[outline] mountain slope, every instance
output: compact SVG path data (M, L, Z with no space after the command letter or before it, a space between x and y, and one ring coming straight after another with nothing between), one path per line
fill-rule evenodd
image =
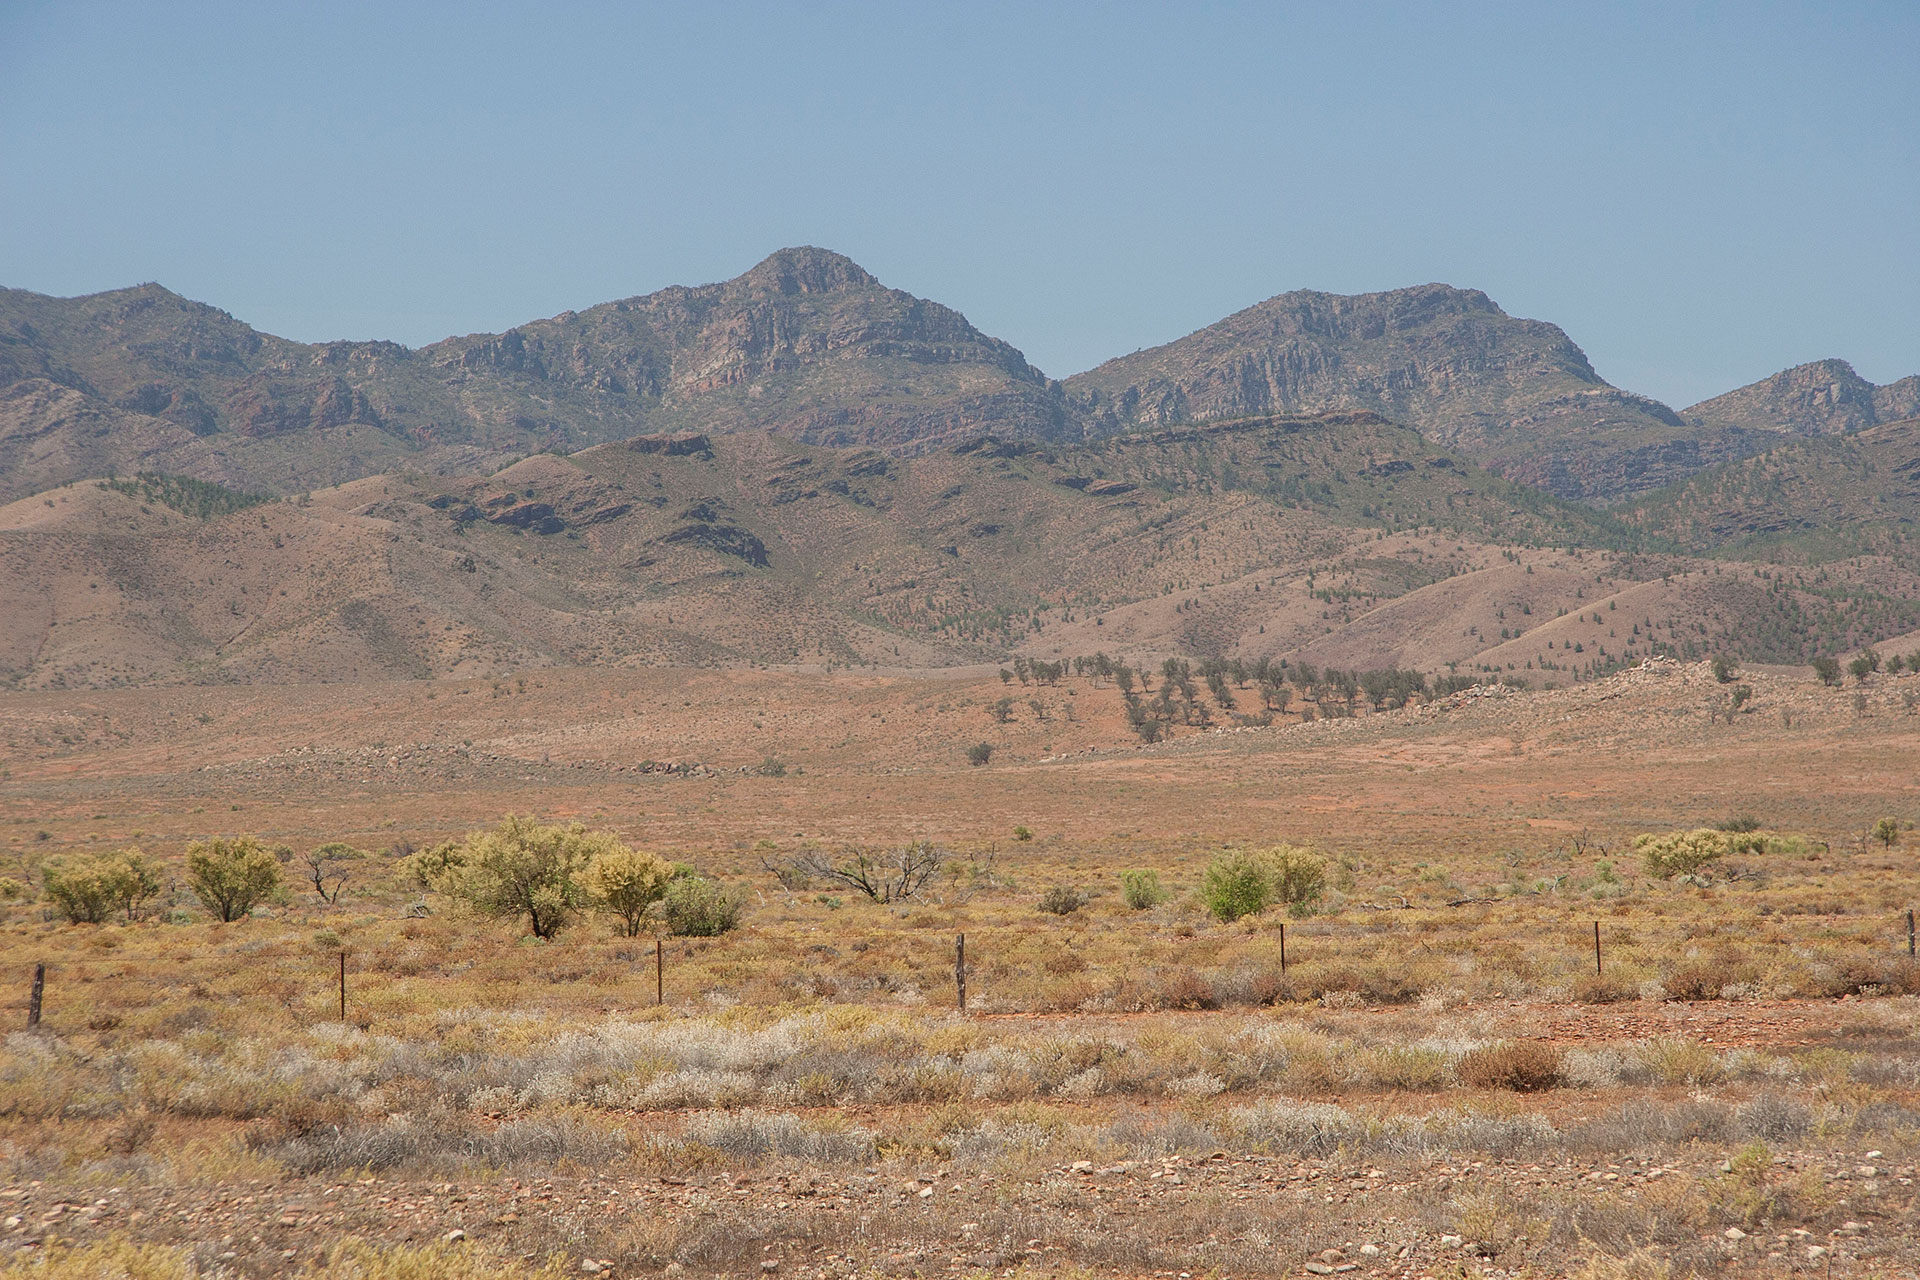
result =
M1828 359L1796 366L1686 409L1685 418L1707 427L1779 432L1798 436L1831 435L1920 416L1920 376L1911 376L1881 387L1861 378L1846 360Z
M1069 432L1059 392L1009 345L979 333L955 311L886 287L841 255L804 248L780 251L733 281L694 288L676 287L492 334L453 338L415 351L389 342L301 344L259 333L227 314L150 285L70 300L0 289L0 497L20 496L88 474L149 467L287 493L404 466L438 472L489 469L530 451L564 449L679 427L768 430L815 442L875 444L905 453L990 430L1053 438Z
M913 458L812 446L766 433L651 435L594 447L568 458L537 455L486 477L385 476L198 519L162 484L74 485L0 507L0 671L17 683L106 683L163 679L334 679L624 660L678 663L823 660L939 663L1001 656L1053 622L1315 561L1418 527L1522 545L1620 537L1617 524L1490 476L1375 415L1257 421L1129 436L1077 447L984 437ZM1427 562L1399 577L1425 583L1439 571Z
M1802 558L1829 559L1873 550L1910 552L1920 533L1920 418L1845 433L1794 441L1753 457L1712 468L1677 485L1619 508L1615 513L1632 526L1696 551L1748 555L1789 551Z
M1065 382L1072 404L1104 431L1268 413L1366 409L1402 421L1503 474L1571 498L1612 498L1652 488L1721 458L1749 451L1740 428L1693 429L1655 401L1613 388L1597 376L1583 352L1554 325L1510 317L1480 291L1434 284L1351 297L1306 291L1278 295L1173 343L1109 362Z
M521 461L490 475L368 477L303 497L267 499L152 478L68 486L0 507L0 682L27 687L226 681L275 683L498 674L545 665L843 663L919 666L1002 660L1010 653L1301 657L1318 664L1447 666L1563 683L1660 650L1793 657L1821 644L1880 638L1920 627L1920 605L1887 612L1883 597L1920 600L1920 578L1897 562L1751 584L1706 564L1634 551L1636 534L1611 516L1504 481L1376 415L1355 413L1169 428L1070 446L984 436L911 457L816 446L764 432L654 434Z

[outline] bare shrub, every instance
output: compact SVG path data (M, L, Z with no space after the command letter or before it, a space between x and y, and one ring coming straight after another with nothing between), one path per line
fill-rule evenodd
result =
M1564 1082L1562 1054L1550 1046L1528 1041L1512 1041L1474 1050L1463 1056L1455 1068L1462 1082L1470 1087L1530 1092L1552 1089Z
M398 1116L378 1125L333 1128L261 1147L296 1173L307 1174L364 1169L375 1171L400 1168L440 1169L463 1164L502 1168L528 1164L550 1166L566 1159L588 1166L601 1165L628 1154L630 1145L623 1134L572 1116L538 1117L514 1121L485 1131L452 1114Z
M1701 962L1691 962L1676 967L1662 982L1668 1001L1701 1001L1718 999L1722 988L1728 980L1724 969L1718 965Z
M1085 894L1075 887L1062 885L1056 885L1049 888L1042 896L1037 905L1039 910L1045 913L1061 916L1070 915L1080 910L1086 903L1087 899Z
M947 859L945 851L926 841L908 843L892 850L848 849L837 862L817 851L805 850L789 861L793 873L827 881L856 891L877 902L888 903L914 898L934 883Z
M1183 967L1171 971L1161 976L1155 995L1155 1001L1160 1008L1182 1010L1209 1010L1219 1008L1220 1000L1213 984L1195 970Z
M771 1157L795 1158L818 1164L863 1164L875 1158L875 1134L865 1129L836 1130L810 1126L791 1113L738 1113L709 1113L694 1117L688 1124L681 1140L698 1143L736 1161L756 1161Z
M1573 984L1570 996L1574 1002L1586 1004L1609 1004L1633 999L1637 994L1637 986L1622 977L1610 974L1590 974L1582 977Z

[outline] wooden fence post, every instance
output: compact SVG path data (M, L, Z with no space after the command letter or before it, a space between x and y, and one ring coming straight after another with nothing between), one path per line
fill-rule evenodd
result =
M340 1022L345 1023L347 1019L347 980L346 967L347 953L343 948L338 957L338 1000Z
M1916 954L1916 939L1915 912L1913 908L1909 908L1907 914L1909 953L1910 958L1914 958Z
M957 1006L960 1013L966 1014L966 985L964 933L958 933L956 937L955 962L955 974Z
M1602 961L1600 925L1596 919L1593 923L1593 938L1596 972L1597 976L1602 974Z
M656 1007L664 1004L664 963L663 940L656 936Z
M1288 965L1286 950L1286 925L1282 921L1279 925L1279 937L1280 963L1282 974L1286 972Z
M27 1024L29 1030L37 1029L41 1022L45 977L45 963L36 963L31 986Z

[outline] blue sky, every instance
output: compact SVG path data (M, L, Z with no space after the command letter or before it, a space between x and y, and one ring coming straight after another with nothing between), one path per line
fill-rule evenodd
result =
M0 283L67 295L154 279L269 331L304 340L382 337L418 344L656 289L733 276L779 246L810 242L846 252L889 284L951 304L1057 377L1182 335L1269 295L1300 287L1352 293L1436 280L1484 289L1511 312L1562 324L1610 381L1683 405L1805 360L1840 355L1881 383L1920 370L1920 9L1911 3L1806 5L727 5L96 4L0 3Z

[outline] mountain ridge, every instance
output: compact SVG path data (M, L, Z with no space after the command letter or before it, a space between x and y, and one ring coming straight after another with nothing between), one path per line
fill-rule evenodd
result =
M1808 364L1694 406L1684 414L1602 380L1581 348L1554 324L1510 316L1483 291L1436 283L1350 296L1301 289L1271 297L1171 343L1122 356L1060 382L944 304L889 288L845 255L806 245L777 251L729 281L660 289L492 332L461 335L416 348L379 340L304 344L257 331L226 312L151 283L66 300L0 288L0 500L90 476L147 468L282 494L405 469L445 474L492 470L533 452L568 452L651 432L764 430L806 442L910 456L988 434L1064 442L1174 425L1276 414L1369 411L1400 421L1511 479L1592 504L1618 502L1771 446L1782 432L1845 430L1920 406L1920 377L1875 389L1838 360Z

